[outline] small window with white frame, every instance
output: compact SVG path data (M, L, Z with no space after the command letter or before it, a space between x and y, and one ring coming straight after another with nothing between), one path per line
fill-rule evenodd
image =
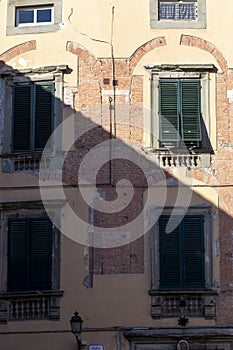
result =
M192 29L197 28L206 28L206 0L150 0L150 22L151 28L165 28L163 29L174 28L178 29L181 28L188 28Z
M7 0L7 12L6 35L18 35L44 33L55 32L61 30L63 4L63 0Z
M16 26L18 27L27 26L40 25L44 25L53 24L53 6L49 6L45 7L30 7L26 8L22 7L16 8Z

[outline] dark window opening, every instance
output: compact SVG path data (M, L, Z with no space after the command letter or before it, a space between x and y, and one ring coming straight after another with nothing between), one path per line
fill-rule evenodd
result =
M51 278L52 254L52 224L50 220L46 218L16 219L9 220L8 227L8 292L30 291L43 290L50 290L52 286Z
M166 229L169 218L170 217L165 215L160 217L159 223L160 237L160 288L169 289L181 288L185 289L194 288L205 288L204 245L204 217L201 215L186 215L171 233L167 233ZM172 220L176 220L178 218L172 218Z
M160 147L166 146L173 147L180 147L185 146L189 148L194 147L200 147L202 139L201 120L201 105L200 82L198 79L194 80L171 80L161 79L159 82L159 124L160 128L159 137Z
M13 89L13 134L12 147L14 152L33 151L38 151L43 150L52 132L53 128L54 106L54 83L36 83L30 84L16 84Z

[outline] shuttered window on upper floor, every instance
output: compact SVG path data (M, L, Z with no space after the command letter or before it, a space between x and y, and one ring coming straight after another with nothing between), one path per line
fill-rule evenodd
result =
M31 83L15 84L13 88L13 125L12 150L16 152L30 152L43 150L53 130L54 108L54 83L48 82L42 83Z
M161 145L171 144L180 146L182 142L186 144L193 144L195 145L202 140L201 125L201 107L200 80L171 80L161 79L159 82L159 111L160 141Z
M202 215L189 215L185 216L177 227L170 233L166 233L166 228L169 218L170 217L165 215L160 217L159 223L160 243L160 288L169 289L174 289L179 288L183 289L198 288L204 288L205 284L204 253L204 219Z

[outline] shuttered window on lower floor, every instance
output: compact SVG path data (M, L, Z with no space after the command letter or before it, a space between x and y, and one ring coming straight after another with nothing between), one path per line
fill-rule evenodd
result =
M187 215L182 220L171 233L167 233L166 228L170 217L165 215L160 217L159 223L160 239L160 288L170 289L177 288L204 288L205 284L204 259L204 219L202 215ZM171 220L177 220L174 216Z
M172 80L161 79L159 82L159 103L160 145L168 145L181 146L181 144L196 145L202 140L201 125L201 99L200 88L201 90L200 80L191 80L187 79L181 80Z
M29 218L25 219L10 219L8 223L8 292L23 291L48 290L52 287L51 279L52 253L52 224L50 220L46 218L34 218L32 219Z
M31 83L15 84L13 88L13 130L12 149L16 152L21 152L25 151L27 152L43 150L53 130L54 106L54 83L48 82L44 82L42 83Z

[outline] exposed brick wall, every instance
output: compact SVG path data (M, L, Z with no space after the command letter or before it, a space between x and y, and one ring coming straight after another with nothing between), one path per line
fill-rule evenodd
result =
M116 118L116 124L112 128L113 135L121 139L131 147L134 143L142 145L143 133L143 76L134 76L134 69L142 57L151 50L166 45L166 39L162 37L153 39L136 50L134 54L129 58L116 59L106 58L97 59L85 49L73 43L68 43L68 51L79 56L79 83L78 90L75 100L75 108L86 116L90 115L92 106L98 109L94 120L101 127L78 141L79 145L83 144L83 149L77 147L77 154L73 154L68 163L68 169L66 181L73 184L77 183L74 164L84 156L92 148L87 146L87 143L97 144L99 140L111 139L108 131L112 130L108 124ZM233 104L227 97L227 90L233 89L233 71L228 69L227 62L222 53L211 43L201 38L183 34L179 44L198 48L210 53L216 60L222 69L222 73L217 73L216 80L217 134L217 148L211 156L211 166L207 169L187 169L187 175L215 188L219 195L220 269L220 294L217 298L217 325L233 324L232 310L233 242L232 236L233 228L232 218L233 214L232 177L233 141L233 130L232 126ZM115 198L115 185L122 175L137 185L138 190L134 201L137 205L132 206L116 215L107 216L94 212L94 224L100 227L116 226L125 220L131 220L141 209L141 199L144 189L144 185L141 174L128 164L122 162L113 164L114 174L111 174L109 164L102 168L97 177L98 188L106 200ZM90 260L90 270L95 274L117 274L144 273L144 237L122 247L104 249L97 248L91 249ZM113 99L110 104L109 98ZM167 178L172 176L168 173Z
M139 62L143 56L152 50L159 47L167 45L166 40L166 39L163 35L163 37L154 38L141 46L131 55L130 60L130 72L132 73L134 69Z
M93 273L97 275L110 274L139 274L144 273L144 237L141 238L129 244L116 248L109 248L105 249L97 248L93 249L93 253L92 257L91 264L93 264Z
M217 325L220 326L229 326L233 325L233 310L232 293L221 293L217 298L217 309L216 307L217 315Z

